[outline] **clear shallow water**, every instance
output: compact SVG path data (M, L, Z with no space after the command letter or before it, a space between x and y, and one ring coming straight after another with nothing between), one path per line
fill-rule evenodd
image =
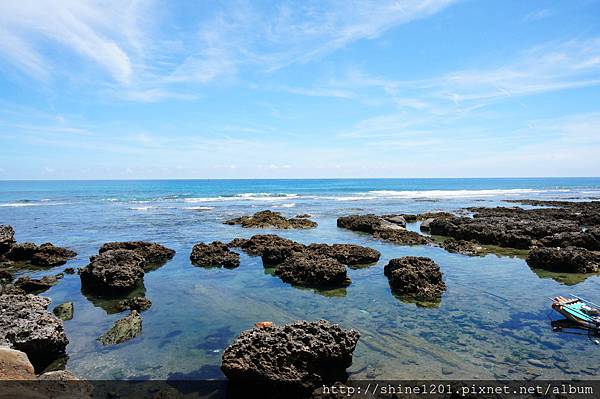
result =
M419 179L180 181L34 182L0 182L0 223L14 225L18 241L52 242L76 250L80 255L65 266L41 271L21 271L36 276L57 273L67 267L83 267L104 241L141 240L157 241L178 251L175 259L146 275L143 290L154 306L143 314L143 335L125 344L104 348L95 340L124 314L113 313L110 302L82 294L78 275L67 275L60 283L43 294L53 300L51 307L68 300L75 303L75 318L64 323L70 340L67 368L84 378L99 379L223 378L218 366L223 348L241 331L264 319L280 323L301 319L324 318L362 332L350 371L355 378L594 378L598 373L600 349L583 336L553 332L548 319L550 296L573 293L600 303L600 280L598 276L568 276L532 271L518 253L505 256L466 257L429 246L409 247L382 243L365 235L336 228L336 217L353 213L411 213L440 210L454 210L469 206L505 206L503 199L531 198L552 199L600 199L600 179ZM259 258L242 255L240 268L233 270L196 268L189 263L190 248L199 241L223 240L272 232L302 242L345 242L370 246L382 252L382 259L374 266L348 271L353 282L347 289L325 292L291 287L264 269ZM382 269L389 259L405 255L430 256L441 266L448 288L438 308L423 308L397 299L391 293ZM300 231L277 231L246 229L221 224L227 218L264 209L278 210L288 216L309 212L319 224L317 229ZM536 358L548 367L541 368L527 362Z

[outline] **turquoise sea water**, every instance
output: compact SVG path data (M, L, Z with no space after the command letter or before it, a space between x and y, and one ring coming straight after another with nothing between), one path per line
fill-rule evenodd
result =
M459 209L463 207L508 205L502 200L525 198L581 200L600 199L600 178L558 178L554 179L400 179L105 181L0 181L0 224L14 225L17 241L51 242L74 249L80 255L66 265L46 270L19 270L21 274L40 276L57 273L67 267L82 267L104 242L126 240L155 240L178 251L173 260L146 275L144 286L139 288L154 303L151 309L143 314L143 334L122 346L103 347L96 339L124 314L114 313L112 302L82 294L78 275L68 275L44 294L52 299L52 307L70 299L75 305L75 318L64 323L69 339L67 368L82 377L96 379L224 378L219 369L221 352L239 332L262 320L283 323L299 319L327 319L362 332L350 371L353 378L595 378L600 364L600 350L584 336L553 332L548 317L550 296L573 293L600 303L600 280L598 276L565 276L530 270L521 253L507 251L482 257L468 257L429 246L398 246L374 240L370 236L336 228L336 217L353 213L409 213ZM355 243L377 248L383 257L376 265L348 271L353 283L345 289L323 292L289 286L263 268L260 259L241 254L241 266L233 270L192 267L188 256L194 243L250 236L257 233L275 233L302 242ZM408 255L429 256L441 266L448 289L438 308L425 308L401 301L391 293L382 269L389 259ZM277 210L288 216L309 212L319 224L317 229L280 231L246 229L221 224L225 219L265 209Z

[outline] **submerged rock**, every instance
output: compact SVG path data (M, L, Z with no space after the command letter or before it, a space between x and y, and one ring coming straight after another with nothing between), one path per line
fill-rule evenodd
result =
M58 275L56 276L45 276L40 279L34 279L28 276L21 277L14 282L14 286L21 289L27 293L40 293L47 290L58 283L58 280L63 276Z
M538 247L531 250L529 255L526 260L531 267L536 268L559 272L582 273L594 273L600 271L600 255L586 249L577 247L553 248Z
M240 264L240 259L239 254L231 251L227 245L218 241L216 241L209 244L201 243L194 245L190 258L193 264L200 266L214 267L216 266L228 268L237 268Z
M377 262L381 256L380 252L371 248L353 244L334 244L330 245L326 244L310 244L306 249L316 254L328 256L334 258L344 265L359 265L373 263Z
M100 254L107 251L119 249L130 250L135 252L139 255L144 258L144 269L148 268L150 266L164 263L173 258L176 253L175 251L160 244L152 242L136 241L129 241L127 242L112 242L104 244L99 251Z
M9 295L0 295L0 345L7 345L12 348L25 352L34 365L52 360L64 354L68 340L65 334L63 322L48 312L47 307L50 299L33 295Z
M27 356L24 352L18 350L12 349L7 346L0 346L0 381L29 380L35 380L36 378L34 368Z
M99 255L90 258L90 264L84 268L80 270L81 284L87 288L95 290L118 291L123 291L133 289L139 281L143 279L144 273L143 267L145 259L133 251L121 249L105 251Z
M347 276L346 267L335 259L327 256L310 253L300 252L294 252L275 268L275 274L280 277L283 281L296 285L314 287L342 287L350 284L350 280Z
M264 394L272 394L277 393L291 396L309 393L317 387L339 381L347 381L346 369L352 364L352 355L360 336L356 330L346 330L327 321L321 320L314 322L300 321L283 326L266 326L245 331L223 352L221 368L228 379L231 389L256 389Z
M16 242L14 238L14 230L12 226L8 225L0 225L0 256L4 254L10 250L10 249Z
M446 288L443 277L438 265L431 259L424 257L407 256L407 257L392 259L384 268L384 274L388 279L391 287L394 292L400 295L417 300L429 301L430 300L439 300Z
M135 310L141 312L147 310L152 306L152 302L147 298L140 296L129 298L120 301L119 306L121 310Z
M296 217L287 219L280 214L282 213L265 210L256 213L251 216L244 216L225 221L224 224L234 225L238 224L246 228L267 228L290 229L308 229L317 227L317 223L305 217Z
M74 307L73 302L67 302L61 304L57 306L53 309L53 314L60 319L64 321L70 320L73 318L74 312Z
M133 310L129 315L115 322L111 329L104 334L99 339L103 345L113 345L122 343L131 339L139 335L142 331L142 318L136 310Z
M484 248L475 241L458 240L451 238L449 238L439 245L447 251L455 253L459 253L470 256L475 256L483 254Z
M48 267L61 265L67 262L67 260L77 255L75 252L65 248L55 246L50 243L45 243L39 246L33 243L21 243L13 245L5 255L6 258L12 261L19 262L28 262L34 265Z

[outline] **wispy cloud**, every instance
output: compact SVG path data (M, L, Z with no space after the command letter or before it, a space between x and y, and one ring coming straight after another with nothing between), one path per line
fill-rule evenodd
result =
M168 98L184 99L197 98L187 93L179 93L181 84L206 84L223 77L234 77L241 67L270 72L295 63L303 63L318 58L358 40L375 38L395 26L434 14L445 8L453 0L388 0L375 3L363 0L339 1L280 2L276 7L243 1L198 5L191 14L185 9L189 26L169 26L170 19L160 17L164 7L159 2L131 0L98 2L70 0L55 2L48 0L24 0L15 2L0 2L0 56L28 75L45 82L57 78L73 78L80 75L82 65L96 68L108 78L99 80L110 89L100 92L119 93L117 97L134 101L153 102ZM54 56L57 51L76 54L60 64ZM86 83L98 83L93 77Z

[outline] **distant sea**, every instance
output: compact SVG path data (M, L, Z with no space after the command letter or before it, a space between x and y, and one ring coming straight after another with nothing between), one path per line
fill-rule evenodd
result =
M350 372L353 378L565 378L598 376L600 354L585 337L554 333L548 319L549 296L574 293L600 303L600 279L598 275L561 275L530 269L519 251L472 257L449 253L434 246L401 246L378 241L367 235L337 228L337 217L355 213L418 213L428 211L452 211L471 206L516 206L504 200L531 199L580 201L600 199L600 178L507 178L499 179L359 179L59 181L0 181L0 224L10 224L15 228L17 241L50 242L76 250L78 257L61 266L47 270L20 269L17 274L38 277L59 272L66 267L84 267L102 244L109 241L144 240L159 242L178 251L173 260L146 275L144 285L136 292L152 300L152 308L143 313L143 334L127 343L104 348L96 339L124 314L116 313L110 298L99 298L82 291L78 275L67 275L43 295L52 299L50 308L68 300L75 303L75 317L64 323L69 340L67 368L81 377L95 379L193 379L224 378L219 368L222 351L242 330L252 327L256 321L270 320L279 324L295 320L324 318L362 332ZM353 283L347 288L329 291L297 288L283 282L262 266L261 259L241 254L241 266L233 270L194 267L188 259L193 245L198 242L225 241L260 233L274 233L302 242L353 243L373 247L382 253L381 261L369 267L348 270ZM430 257L439 264L448 288L438 308L425 308L400 300L391 293L382 268L392 258L409 255ZM255 230L222 224L227 219L265 209L277 210L288 216L308 213L320 226L310 230ZM419 230L418 224L409 224L408 229ZM549 366L542 368L531 366L540 362ZM519 298L518 304L504 299Z

